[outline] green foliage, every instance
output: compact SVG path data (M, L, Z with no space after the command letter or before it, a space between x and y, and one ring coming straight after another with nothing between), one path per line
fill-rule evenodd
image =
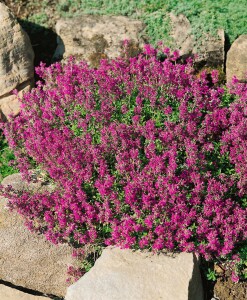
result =
M247 7L247 2L244 0L239 0L235 1L229 0L222 0L218 1L208 0L202 1L198 0L186 1L182 1L174 0L169 6L168 10L174 10L176 14L182 13L188 18L192 25L192 32L196 37L200 37L202 32L210 32L215 35L218 28L223 28L229 37L231 43L240 35L246 33Z
M162 1L156 0L152 1L140 0L130 0L132 1L124 0L105 0L97 1L93 0L89 1L85 0L75 1L74 0L66 1L63 0L58 3L57 8L58 12L63 16L72 16L80 14L96 14L119 15L128 16L134 18L138 18L144 21L146 25L146 32L149 37L151 37L150 42L155 44L157 41L166 39L166 44L170 45L171 40L169 36L170 27L169 24L169 20L164 2L168 1Z
M29 20L29 21L44 27L47 27L48 18L47 14L46 14L43 12L35 14L31 16L30 16L28 20Z
M233 94L232 96L230 93L227 93L227 88L225 87L224 86L225 92L222 99L221 104L222 107L228 107L234 100Z
M239 35L247 33L247 2L244 0L220 0L216 1L212 0L190 0L192 1L184 0L76 0L42 1L32 0L25 4L33 13L28 16L27 20L41 26L50 27L51 22L46 13L47 7L53 6L57 15L61 17L73 17L80 14L117 15L121 15L142 20L146 25L146 34L150 39L149 43L156 44L158 40L163 40L167 46L172 46L172 40L169 34L171 29L170 24L169 13L172 12L177 15L182 13L188 18L192 26L192 32L197 39L204 33L210 32L211 34L216 35L219 28L224 29L231 44ZM17 6L21 0L12 0Z
M91 248L91 251L88 251L87 255L84 258L81 263L81 268L84 272L88 272L94 265L96 261L101 255L104 248L101 246L97 245L93 245Z
M99 1L93 0L71 0L67 1L63 0L57 4L57 11L63 16L72 16L83 13L88 14L106 14L121 15L142 19L147 26L146 29L147 35L151 38L150 42L155 44L157 41L162 40L169 46L172 42L169 36L170 29L168 13L171 12L178 14L182 13L187 16L192 25L192 32L198 39L203 32L209 32L215 35L218 28L223 28L229 37L231 43L240 35L246 33L247 7L247 2L244 0L222 0L218 1L208 0L193 0L189 1L185 0L180 1L176 0L103 0Z
M240 260L236 265L237 271L239 275L240 273L240 278L246 280L247 278L247 243L245 243L239 248L238 253Z
M215 271L210 268L208 268L206 275L207 279L209 280L216 281L217 277L216 279L216 275Z
M13 160L14 160L14 155L12 151L9 148L6 141L0 132L0 181L5 177L14 173L18 172L17 170L10 166L9 167L9 162Z

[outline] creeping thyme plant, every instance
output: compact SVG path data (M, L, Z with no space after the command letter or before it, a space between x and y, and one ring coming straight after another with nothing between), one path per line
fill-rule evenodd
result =
M53 243L66 242L79 249L87 245L105 246L116 245L123 248L196 252L206 259L231 258L239 247L245 245L247 230L246 210L247 202L247 86L234 80L228 90L218 85L218 72L214 70L209 78L205 71L198 76L193 75L193 62L189 59L185 65L177 62L178 54L160 45L163 55L147 44L144 52L135 58L124 57L113 60L102 60L98 69L91 68L84 62L77 63L71 58L65 66L57 63L48 67L42 64L36 70L42 81L38 82L37 86L23 96L21 114L6 125L4 131L9 143L15 154L19 169L26 178L30 177L32 168L39 166L55 184L55 189L46 193L16 192L8 188L3 192L9 199L9 206L25 217L29 228L41 232Z

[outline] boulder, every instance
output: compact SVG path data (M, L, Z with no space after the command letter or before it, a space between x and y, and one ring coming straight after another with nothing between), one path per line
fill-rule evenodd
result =
M226 69L227 83L231 82L233 76L236 76L240 82L247 82L247 34L239 36L236 40L235 40L231 46L229 51L227 52Z
M0 41L1 39L0 48L0 109L6 118L12 112L15 116L19 111L19 104L15 96L13 96L12 91L16 89L22 93L23 89L27 89L31 87L33 83L34 69L33 65L34 53L28 36L21 27L14 16L6 5L0 2Z
M179 16L172 14L174 13L170 13L171 27L172 28L171 35L174 41L174 49L177 48L182 56L191 55L194 47L194 39L191 32L191 25L187 17L182 14L178 15Z
M30 90L33 85L33 79L22 84L18 87L19 91L18 92L18 97L15 95L14 95L11 93L0 98L0 109L3 116L4 121L8 120L10 118L8 117L11 113L11 115L16 116L19 114L20 110L20 103L18 99L19 98L21 98L25 92L30 91Z
M166 300L203 300L203 292L200 274L198 264L198 260L194 254L182 253L175 256L167 255L163 254L155 255L145 252L126 250L122 250L118 248L112 248L108 247L103 252L101 257L96 261L95 266L78 281L68 288L65 299L68 300L127 300L151 300L155 299Z
M45 188L42 184L42 182L38 180L28 183L24 180L23 181L22 177L20 173L15 173L4 178L1 183L4 187L8 186L12 186L13 188L14 189L18 191L23 191L24 189L33 190L33 191L37 190L41 188ZM39 175L35 175L36 180L37 178L37 176ZM32 173L35 174L35 172ZM47 187L50 188L50 186Z
M176 15L170 12L171 26L171 36L174 42L173 49L178 49L181 55L186 58L191 55L197 54L197 57L195 61L198 67L214 67L223 69L224 65L225 55L225 37L223 28L217 31L217 36L214 36L208 33L203 34L200 38L196 38L193 34L190 22L184 14Z
M26 293L16 289L0 284L0 299L3 300L48 300L52 298L42 297L44 296L38 296Z
M85 60L93 67L97 67L101 59L106 58L115 58L121 55L122 41L127 39L131 41L130 56L134 56L138 53L145 42L145 39L143 33L144 25L141 21L133 20L123 16L116 16L85 15L71 19L59 19L56 25L56 32L58 36L58 40L57 41L58 45L54 55L56 59L61 58L65 59L72 55L76 57L79 60Z
M16 213L10 212L6 207L7 200L1 196L0 201L0 279L22 287L48 294L52 294L63 297L66 291L67 267L75 264L75 261L72 257L72 249L67 245L55 245L46 240L44 236L32 233L23 225L24 222L22 217ZM44 188L48 189L48 187L44 187L39 183L28 184L23 181L20 174L14 174L5 178L1 184L5 186L10 185L17 190L21 190L27 188L34 191L40 188Z

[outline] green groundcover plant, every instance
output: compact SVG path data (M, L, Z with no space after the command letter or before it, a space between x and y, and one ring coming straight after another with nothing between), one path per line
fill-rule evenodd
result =
M46 9L52 7L56 15L63 17L72 17L82 14L95 14L122 15L140 19L146 24L146 32L150 39L150 43L156 44L158 40L163 40L168 45L172 46L172 40L170 36L171 27L170 22L169 13L172 12L177 15L181 13L185 15L190 21L192 28L192 32L197 39L204 33L210 33L216 36L218 28L224 29L231 44L239 35L247 33L246 29L247 11L247 4L245 0L220 0L216 1L212 0L142 0L63 0L55 1L51 0L37 1L11 0L17 6L24 6L35 12L28 14L27 19L29 21L45 27L50 27L52 22L46 13ZM41 30L42 28L36 28L32 30Z
M116 245L122 248L195 252L207 259L226 259L234 261L233 280L237 281L245 272L241 262L245 254L238 255L240 249L245 249L247 230L247 167L247 145L246 141L247 123L247 86L234 79L232 85L227 88L218 85L218 72L214 71L209 75L204 71L195 77L191 58L184 64L178 63L178 52L172 53L160 44L160 51L147 44L144 52L134 58L121 57L115 60L102 60L98 69L91 68L84 62L77 63L71 58L66 65L56 63L47 68L43 63L36 71L41 79L35 88L25 94L21 102L21 114L4 125L4 132L15 155L18 167L25 178L30 179L34 168L40 168L55 185L54 191L32 193L28 191L18 192L9 187L2 190L2 194L9 198L9 207L23 215L30 230L41 232L53 243L63 242L71 244L76 249L83 249L86 245L98 247L109 245ZM123 45L128 48L128 41Z
M14 160L14 155L12 151L9 148L7 142L2 133L1 131L0 134L0 181L5 177L14 173L19 172L14 168L9 164Z
M202 33L208 32L216 36L218 28L224 29L231 43L240 35L246 33L247 5L245 0L222 0L218 1L210 0L158 0L97 0L72 0L66 1L60 0L57 5L57 11L64 16L72 16L83 13L96 14L103 14L124 15L143 20L147 26L146 31L151 43L155 44L160 40L164 40L171 45L172 41L169 36L170 30L170 24L169 13L172 12L177 15L181 13L187 17L191 23L192 28L192 32L198 39Z

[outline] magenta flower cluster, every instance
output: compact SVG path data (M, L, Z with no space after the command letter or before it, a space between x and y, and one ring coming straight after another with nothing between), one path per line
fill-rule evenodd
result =
M42 80L37 87L24 95L20 115L7 124L4 132L17 159L19 168L27 179L32 169L37 166L46 172L56 187L54 191L33 194L27 191L21 194L10 191L4 191L9 199L9 205L26 218L29 228L41 231L52 242L68 242L78 247L88 244L116 245L125 248L160 250L194 251L206 258L224 256L232 252L238 244L246 239L247 233L246 206L247 184L247 85L235 82L228 91L219 86L216 70L209 77L205 71L196 77L193 72L193 62L189 60L184 64L178 63L178 53L163 49L163 56L147 44L144 52L135 58L119 58L115 60L102 60L99 69L90 68L85 62L76 63L72 58L64 67L59 62L49 67L42 65L36 70Z

